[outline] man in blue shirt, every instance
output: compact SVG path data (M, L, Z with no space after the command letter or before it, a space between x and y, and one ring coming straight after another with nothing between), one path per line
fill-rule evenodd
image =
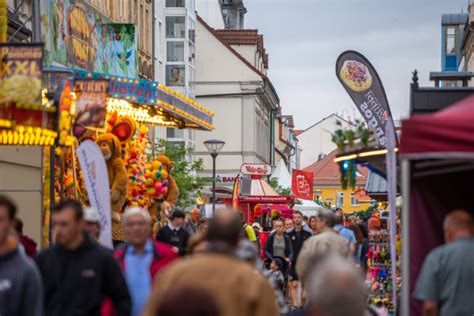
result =
M350 247L351 253L354 253L355 249L356 241L355 235L353 231L343 226L344 219L344 215L341 209L338 209L335 213L335 223L336 223L335 227L334 227L337 232L338 230L339 235L347 239Z
M165 266L178 257L178 253L171 248L170 246L160 242L156 242L151 239L151 220L149 212L139 207L131 207L124 212L123 220L124 230L128 243L115 252L115 257L118 259L126 281L132 301L132 316L139 316L142 312L151 291L153 279L157 271Z

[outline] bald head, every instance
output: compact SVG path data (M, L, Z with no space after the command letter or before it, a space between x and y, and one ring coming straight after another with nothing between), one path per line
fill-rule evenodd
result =
M471 214L464 210L454 210L445 217L443 226L444 230L445 238L446 242L449 243L461 237L469 236L473 234L474 230L474 226L473 219Z
M219 210L209 222L208 235L208 240L211 242L219 242L228 244L229 246L236 247L239 241L240 237L241 228L240 219L236 212L229 209Z
M201 216L201 210L198 208L193 208L190 213L189 216L193 222L194 223L198 222Z

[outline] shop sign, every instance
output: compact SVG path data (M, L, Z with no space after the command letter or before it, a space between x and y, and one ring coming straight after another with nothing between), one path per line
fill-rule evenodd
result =
M339 56L336 63L336 74L339 80L349 95L364 118L369 128L374 131L380 145L386 148L387 142L387 136L385 132L385 127L388 120L392 121L392 117L389 105L383 85L376 71L369 61L364 56L357 52L353 51L346 51Z
M83 127L96 128L103 128L105 124L106 110L106 101L108 96L109 84L109 80L101 79L78 79L74 81L74 89L76 96L76 124Z
M44 122L43 117L43 108L41 94L41 84L43 53L43 44L0 44L0 128L12 128L16 125L21 125L35 127L42 127L43 123L45 128L52 121Z
M267 164L251 163L244 163L243 165L242 163L240 170L242 174L247 175L256 175L263 176L270 175L272 170L271 166Z
M288 203L293 202L293 198L290 196L246 196L244 197L240 197L239 202L242 203L265 203L263 202L270 203Z

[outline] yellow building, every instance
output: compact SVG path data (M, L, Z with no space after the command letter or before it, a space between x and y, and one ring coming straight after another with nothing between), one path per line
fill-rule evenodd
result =
M365 186L367 181L368 169L363 167L358 167L355 190L348 188L344 190L341 186L339 166L334 160L336 156L336 151L332 151L329 155L305 168L305 170L313 172L314 178L314 199L323 201L330 205L342 208L345 213L352 213L365 210L370 206L372 199L366 195Z

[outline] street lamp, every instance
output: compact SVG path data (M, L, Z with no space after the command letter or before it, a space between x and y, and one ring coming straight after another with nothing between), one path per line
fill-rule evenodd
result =
M216 158L221 150L225 143L224 141L216 139L211 139L203 142L210 154L213 160L213 173L212 194L212 200L213 202L212 211L213 217L215 212L216 194L215 190L216 180Z

